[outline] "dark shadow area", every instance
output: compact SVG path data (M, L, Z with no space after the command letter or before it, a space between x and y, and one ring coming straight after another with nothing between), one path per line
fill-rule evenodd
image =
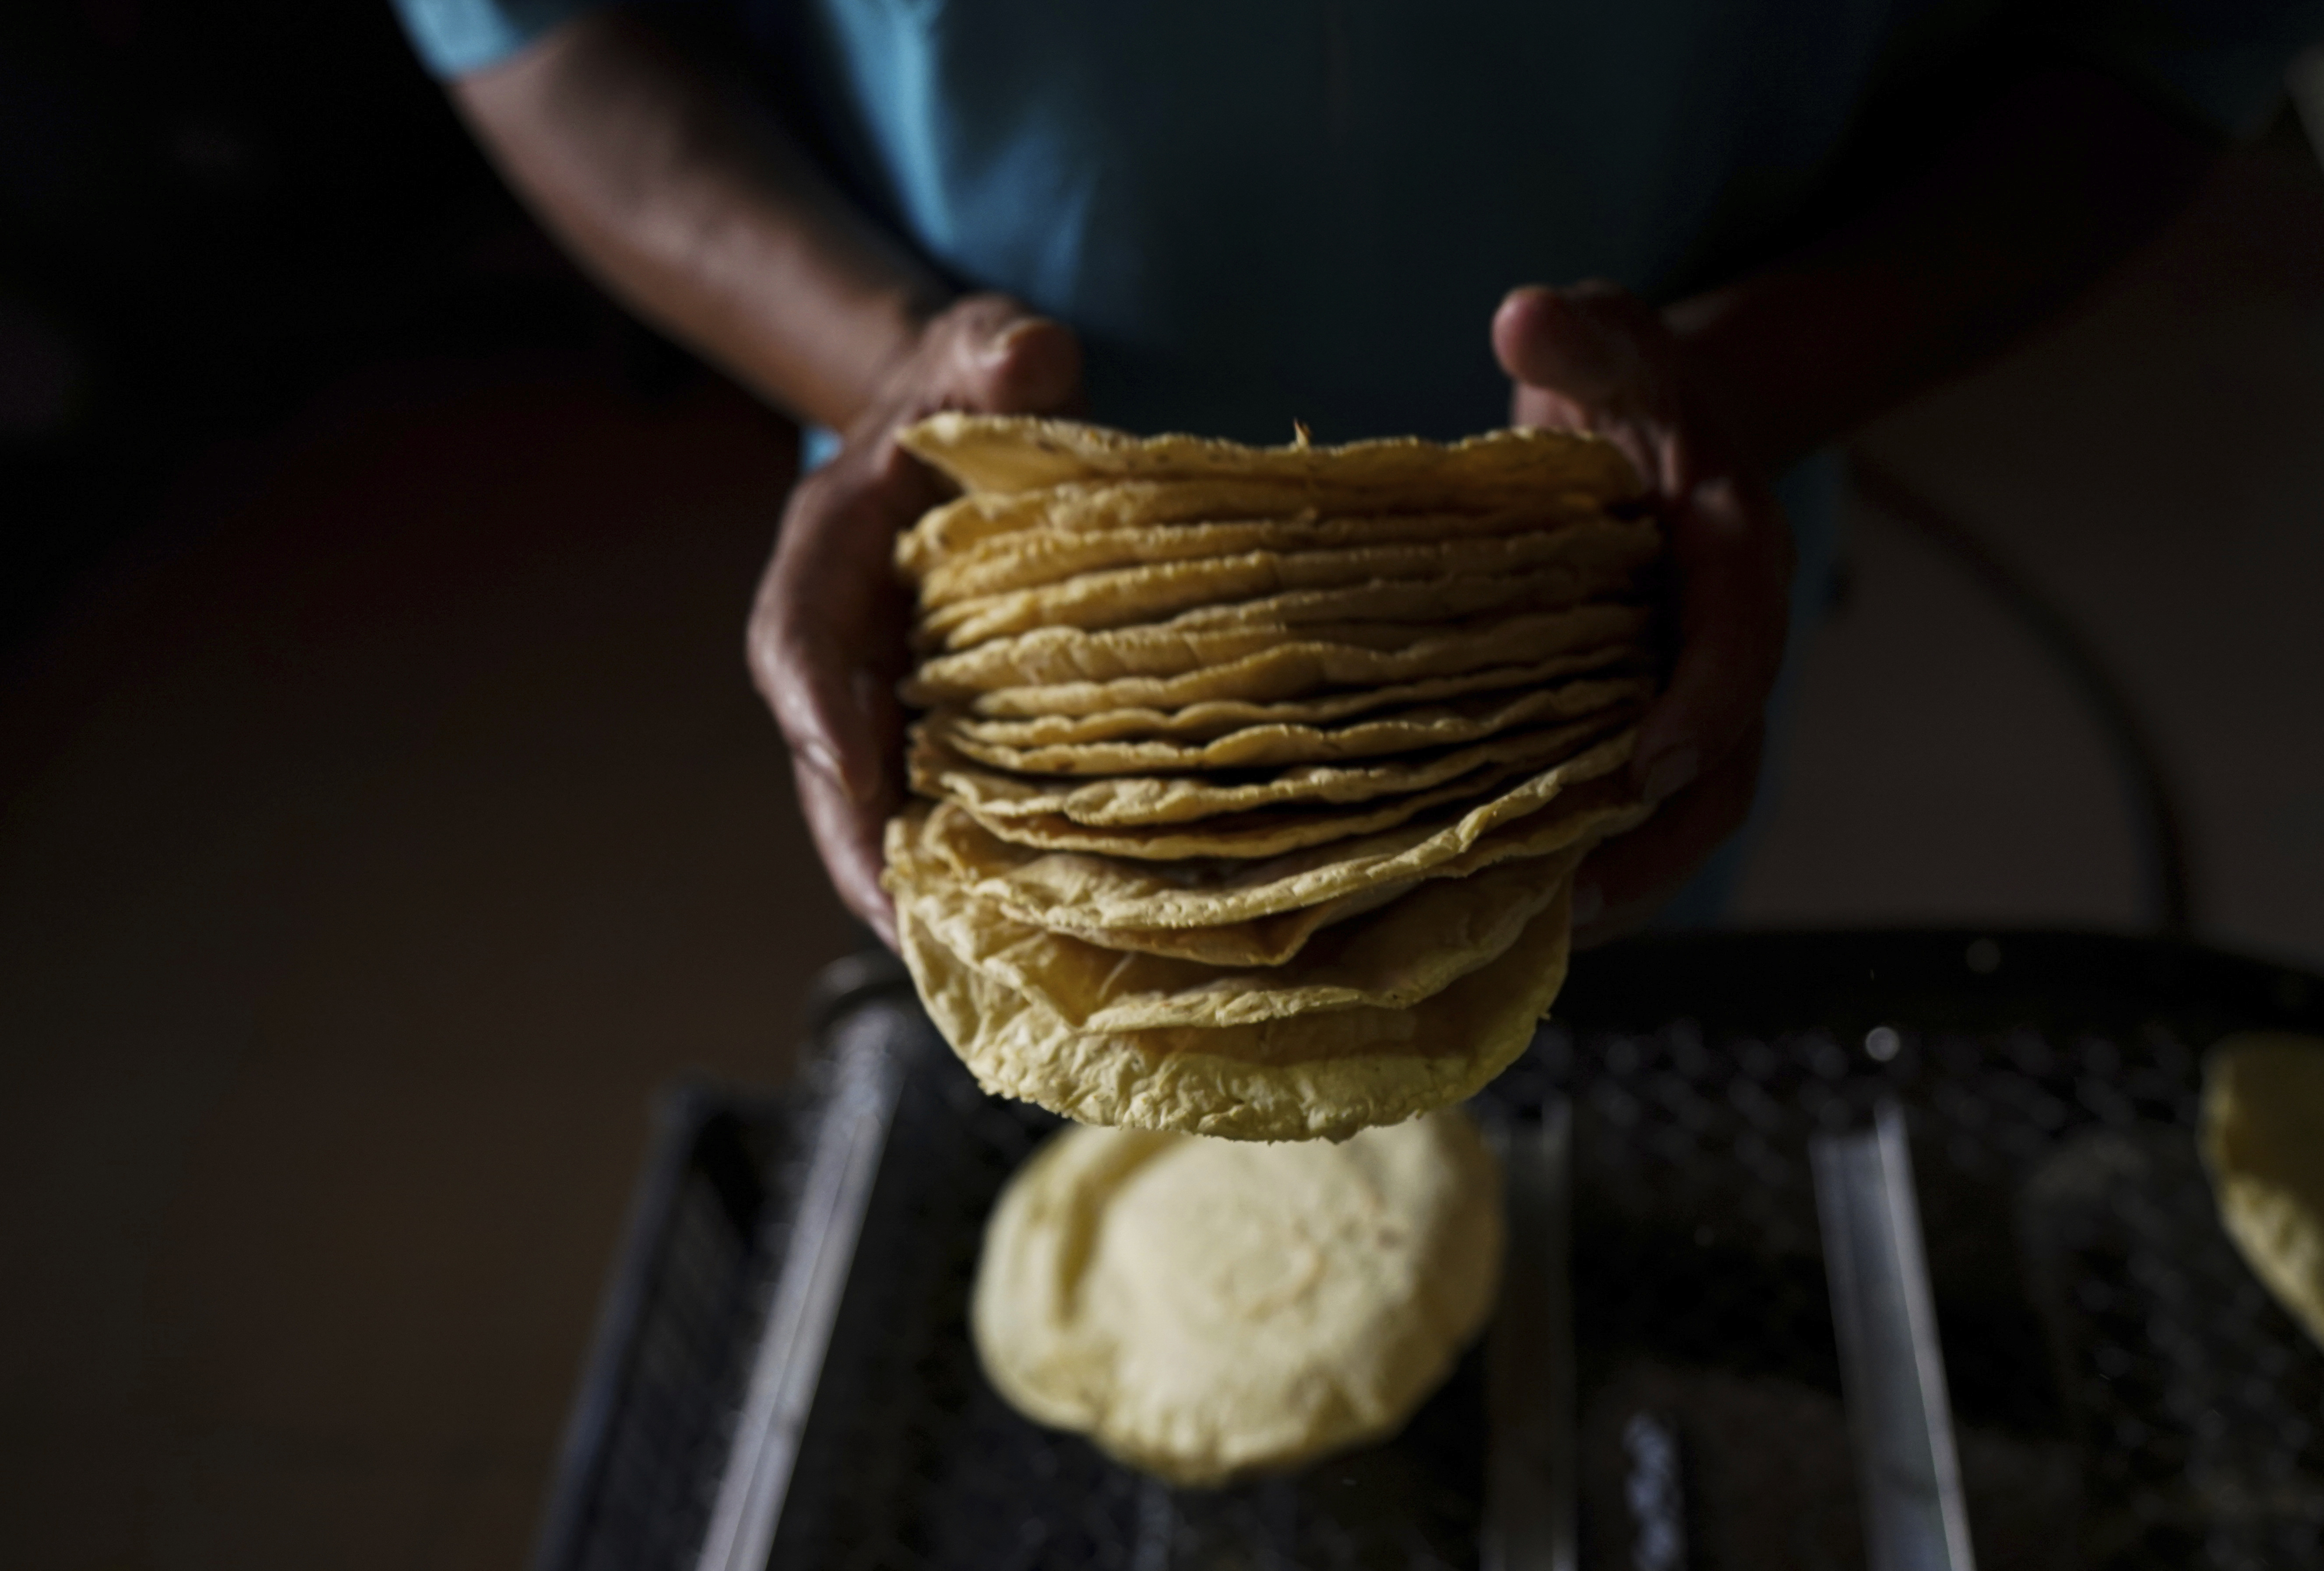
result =
M0 543L0 638L18 656L90 566L148 532L168 478L208 447L254 437L355 367L430 356L552 352L586 355L641 389L667 390L691 374L692 362L611 305L547 242L500 181L407 48L388 5L226 5L214 0L90 0L10 9L0 29L0 484L10 522Z

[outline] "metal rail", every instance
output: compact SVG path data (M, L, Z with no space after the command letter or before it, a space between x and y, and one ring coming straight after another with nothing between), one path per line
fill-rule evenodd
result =
M877 1011L866 1011L840 1027L831 1103L809 1160L801 1203L752 1365L751 1380L697 1565L698 1571L764 1571L901 1089L903 1065L884 1041Z
M1883 1103L1870 1133L1814 1137L1811 1151L1849 1425L1855 1447L1870 1571L1973 1571L1974 1565L1904 1121L1894 1103Z
M1490 1446L1480 1550L1481 1571L1574 1571L1576 1561L1577 1419L1571 1264L1572 1119L1569 1105L1561 1098L1544 1109L1541 1124L1508 1129L1502 1143L1507 1197L1507 1245L1501 1300L1487 1346Z

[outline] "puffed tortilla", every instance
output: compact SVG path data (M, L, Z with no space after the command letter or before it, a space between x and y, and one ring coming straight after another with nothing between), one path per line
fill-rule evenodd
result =
M1148 1132L1070 1129L1054 1137L1011 1179L989 1220L971 1302L972 1334L986 1374L1004 1398L1036 1421L1084 1434L1119 1459L1181 1485L1201 1485L1297 1463L1394 1433L1443 1380L1488 1317L1497 1293L1504 1228L1496 1162L1463 1116L1450 1113L1359 1135L1342 1145L1240 1145Z

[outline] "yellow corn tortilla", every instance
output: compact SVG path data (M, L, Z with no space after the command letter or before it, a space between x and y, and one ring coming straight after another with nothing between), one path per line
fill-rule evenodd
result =
M1153 863L1109 857L1035 850L1001 841L954 804L914 804L890 823L890 862L900 837L981 897L1026 922L1107 942L1110 931L1222 926L1322 904L1372 887L1426 877L1462 877L1511 856L1547 854L1580 841L1621 832L1645 816L1619 772L1629 759L1636 734L1626 730L1572 759L1528 777L1447 822L1429 817L1385 831L1270 859Z
M1563 980L1569 943L1568 886L1500 957L1408 1009L1354 1007L1233 1026L1104 1033L1075 1031L1030 998L987 979L939 941L907 905L897 913L903 957L939 1030L987 1092L1026 1099L1080 1122L1251 1140L1342 1139L1369 1125L1393 1123L1460 1101L1478 1090L1521 1053Z
M970 1305L973 1338L987 1375L1004 1398L1037 1421L1084 1434L1117 1458L1181 1485L1212 1484L1257 1470L1282 1467L1393 1433L1447 1376L1495 1300L1503 1229L1496 1163L1465 1118L1451 1112L1327 1144L1239 1145L1150 1132L1070 1129L1052 1138L1009 1183L990 1219Z
M1581 492L1608 503L1630 501L1644 488L1630 461L1611 443L1587 435L1503 429L1446 445L1409 437L1381 438L1333 446L1253 447L1223 440L1176 434L1142 437L1071 421L944 412L908 427L898 438L901 446L971 492L1019 492L1072 482L1110 478L1336 485L1379 496L1456 496L1471 501Z
M1462 811L1536 770L1533 764L1505 763L1483 766L1429 789L1351 804L1277 805L1182 822L1146 826L1091 827L1052 813L991 819L965 804L959 804L989 833L1017 847L1082 852L1154 862L1176 862L1199 859L1259 859L1383 831L1426 815Z
M1262 552L1304 554L1370 549L1442 549L1471 554L1491 550L1498 537L1539 536L1605 523L1609 516L1578 497L1494 510L1320 514L1308 508L1294 516L1251 518L1210 507L1202 493L1222 488L1166 482L1111 486L1054 488L1048 492L968 497L935 510L898 539L897 567L925 605L938 606L1138 565ZM971 527L945 517L956 509L991 514L1011 509L1017 516L1002 520L986 515ZM1197 521L1127 521L1139 511L1163 511ZM1281 497L1305 496L1271 487Z
M1029 997L1076 1031L1112 1031L1234 1025L1352 1007L1407 1008L1500 956L1569 880L1585 849L1579 846L1545 857L1513 859L1463 878L1428 881L1379 908L1318 932L1287 963L1268 967L1222 967L1180 959L1124 953L1022 923L945 881L898 888L898 897L945 948L988 979Z
M1385 709L1433 703L1478 693L1545 685L1588 673L1625 674L1650 669L1655 651L1645 644L1618 642L1527 663L1489 666L1453 675L1351 689L1329 689L1281 699L1198 698L1167 708L1161 703L1183 696L1194 684L1184 678L1135 678L1118 683L1005 689L977 695L951 708L968 732L994 746L1034 748L1126 739L1210 739L1249 727L1276 724L1330 724Z
M1609 730L1637 717L1637 706L1610 706L1580 721L1512 730L1449 749L1347 763L1290 766L1248 780L1184 775L1051 779L1003 773L964 760L920 728L915 734L909 758L911 786L927 795L959 803L986 820L1057 815L1087 827L1115 827L1177 824L1268 807L1358 804L1427 790L1488 766L1523 763L1542 769L1584 751Z
M1277 966L1292 960L1316 933L1388 905L1419 885L1418 879L1378 882L1304 908L1210 927L1080 931L1074 936L1126 955L1145 954L1216 966L1241 968ZM886 828L884 884L900 901L940 884L964 885L972 882L954 862L932 849L926 841L929 813L922 807L898 816Z
M2311 1337L2324 1346L2324 1039L2285 1034L2247 1034L2221 1041L2207 1058L2201 1118L2201 1145L2224 1227L2256 1276Z
M1205 699L1278 700L1327 687L1386 684L1546 658L1641 639L1653 619L1643 607L1600 604L1438 628L1391 622L1363 622L1305 628L1295 633L1270 628L1200 631L1147 627L1104 629L1050 629L996 640L924 662L902 687L906 703L924 709L1006 688L1114 682L1128 677L1188 677L1151 702L1154 707L1175 707Z
M1649 677L1628 676L1495 692L1442 703L1375 713L1340 727L1279 722L1249 726L1195 742L1157 738L1084 740L1044 746L1017 747L987 740L986 727L955 710L936 712L921 721L925 732L952 752L986 767L1021 774L1067 775L1166 774L1336 762L1456 746L1536 724L1578 718L1652 697L1655 685Z
M1376 620L1451 620L1513 603L1542 609L1637 593L1640 574L1661 552L1660 530L1653 522L1609 522L1547 534L1518 535L1498 540L1302 553L1250 552L1239 556L1172 561L1085 574L1047 584L937 604L927 602L913 635L917 648L954 650L1047 627L1100 629L1163 621L1184 628Z

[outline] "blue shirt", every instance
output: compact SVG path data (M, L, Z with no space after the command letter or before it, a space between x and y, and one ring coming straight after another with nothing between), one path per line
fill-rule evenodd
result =
M1092 418L1113 427L1282 442L1300 419L1323 442L1403 433L1452 438L1506 424L1510 390L1489 347L1489 317L1514 285L1607 278L1654 299L1718 276L1794 217L1887 73L1942 53L1999 9L2000 0L732 0L799 99L782 106L831 156L842 184L964 288L1002 289L1074 328L1083 341ZM2324 0L2065 0L2035 10L2064 44L2230 133L2253 130L2280 96L2284 65L2324 24ZM487 67L601 0L394 0L422 59L441 76ZM1799 466L1777 488L1798 546L1791 642L1769 710L1769 758L1779 754L1801 643L1827 599L1838 535L1839 466L1828 455ZM1740 857L1741 836L1704 868L1664 919L1683 926L1716 917Z
M1491 311L1512 285L1606 278L1657 299L1750 253L1802 205L1886 70L1902 56L1935 50L1986 8L1937 0L744 0L748 25L807 100L788 106L831 152L844 183L964 287L1002 289L1077 329L1085 344L1093 418L1133 430L1187 429L1256 441L1284 441L1297 418L1325 442L1389 434L1456 436L1505 423L1508 391L1487 341ZM2239 125L2273 101L2286 60L2324 8L2238 0L2148 0L2077 9L2078 37L2090 49L2221 123ZM456 74L500 60L592 0L396 0L424 60Z

